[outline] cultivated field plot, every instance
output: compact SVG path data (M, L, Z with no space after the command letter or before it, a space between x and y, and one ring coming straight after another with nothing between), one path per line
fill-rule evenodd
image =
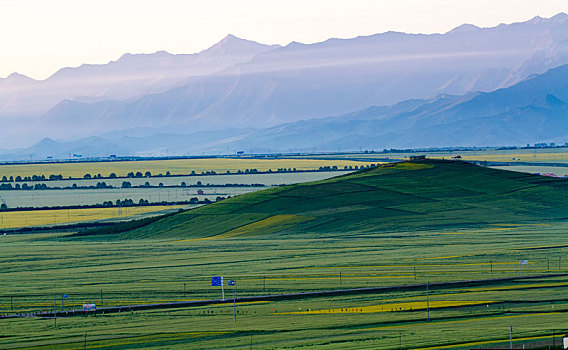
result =
M290 292L519 276L519 260L528 259L528 265L522 265L522 275L568 272L568 245L564 237L568 224L513 226L503 230L469 230L457 232L415 231L412 242L397 235L375 236L356 235L347 240L336 237L304 239L237 238L220 240L93 242L61 241L46 235L3 236L0 248L1 268L0 313L52 310L55 295L58 309L78 308L87 300L105 306L216 298L222 297L220 287L211 287L211 276L220 275L238 282L237 296L286 293ZM58 319L56 329L52 319L33 318L0 320L0 347L5 348L41 347L82 348L87 334L87 347L108 348L152 347L159 348L249 348L251 339L255 348L307 347L339 348L412 348L428 346L470 347L507 345L509 324L515 326L513 335L517 346L546 341L551 345L554 332L559 345L562 324L566 323L568 277L559 277L429 290L430 322L426 318L426 289L272 302L236 304L237 324L233 318L233 305L229 304L169 310L156 310ZM226 286L226 297L232 297L233 290ZM69 295L62 306L62 294Z
M114 203L118 200L132 199L136 204L142 199L154 203L188 201L192 198L196 198L200 201L207 199L213 202L220 196L222 197L233 196L264 189L266 187L221 187L199 188L173 188L160 187L156 188L131 188L125 189L121 188L105 189L51 190L31 191L8 191L0 192L0 199L10 208L23 208L34 207L39 208L59 206L70 206L93 205L100 204L106 201L110 201ZM203 192L203 196L196 193L200 188Z
M158 186L161 184L165 186L179 186L184 182L187 186L208 185L220 185L233 184L246 185L261 184L268 186L297 183L321 180L349 173L349 171L319 171L315 172L293 172L250 174L212 175L179 176L161 177L126 178L108 179L84 179L41 181L23 181L18 183L23 184L25 183L31 186L38 184L45 184L50 187L69 187L75 184L79 187L90 186L96 186L96 184L103 181L108 185L116 187L120 187L124 181L130 182L132 186L141 186L147 183L151 186Z
M568 167L550 166L517 166L514 165L510 166L496 166L492 168L505 170L522 172L536 174L549 174L547 173L553 174L557 176L568 176Z
M18 190L0 191L0 202L5 203L9 208L36 207L75 206L100 204L106 201L116 202L116 200L132 199L136 204L141 199L154 203L188 201L192 198L196 198L200 201L207 199L213 202L219 197L235 196L241 194L264 189L270 186L290 184L321 180L349 173L344 171L337 171L321 172L299 172L264 174L221 175L172 177L115 179L66 180L30 182L19 182L20 185L26 184L32 187L37 184L45 184L50 187L60 187L65 189L33 190ZM101 181L116 188L101 188L81 189L80 187L94 186ZM155 187L147 188L120 188L126 180L133 186L143 186L147 183ZM202 195L198 194L198 190L204 191ZM252 186L254 184L259 184L264 186ZM75 184L78 189L72 189ZM166 186L179 186L170 188ZM186 187L180 187L184 183Z
M0 229L10 229L37 226L50 226L87 221L97 221L111 219L135 219L148 214L159 215L180 209L194 207L191 205L174 205L172 206L147 206L133 207L111 208L62 209L56 210L37 210L15 211L4 212L0 213Z
M545 163L568 163L568 147L557 147L555 148L515 149L492 149L457 151L423 151L411 152L366 153L346 153L318 155L310 155L309 158L320 159L332 159L336 160L343 159L356 159L362 161L367 160L371 161L386 160L386 158L394 160L404 160L415 155L425 155L429 158L440 159L442 158L449 159L460 154L462 160L516 163L514 162Z
M100 173L103 177L107 177L113 172L119 177L126 177L129 172L150 172L154 175L164 174L169 171L171 175L189 175L192 171L198 174L209 171L214 171L218 173L225 173L229 171L234 174L240 170L244 173L246 169L256 169L260 171L276 170L280 168L303 170L315 170L327 166L331 167L336 166L340 169L351 166L352 167L371 164L370 162L362 162L347 160L288 159L262 159L244 158L240 159L230 158L208 158L202 159L159 160L151 161L129 161L58 163L30 164L16 164L0 165L0 178L4 176L8 177L42 175L61 175L65 178L82 178L86 174L96 175Z

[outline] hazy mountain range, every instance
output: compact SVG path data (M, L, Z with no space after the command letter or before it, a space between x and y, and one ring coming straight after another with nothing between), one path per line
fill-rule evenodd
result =
M48 137L64 141L43 140L41 144L9 152L0 158L15 159L34 153L36 159L46 156L65 157L79 149L86 155L130 154L182 154L200 152L264 151L377 149L395 147L421 147L459 145L504 145L568 139L567 125L568 57L568 15L560 14L549 19L535 18L530 21L488 28L463 25L445 34L422 35L391 32L350 39L333 39L314 44L292 43L284 47L264 45L230 36L205 51L190 55L173 55L165 52L143 55L127 55L105 65L90 65L62 69L46 80L38 81L16 74L0 80L0 118L6 127L0 148L11 149Z

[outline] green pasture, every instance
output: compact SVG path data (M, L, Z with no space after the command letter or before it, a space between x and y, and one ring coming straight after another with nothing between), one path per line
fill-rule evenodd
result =
M210 286L210 276L218 275L237 280L238 296L272 294L314 290L379 286L519 276L519 260L527 259L529 263L522 266L524 275L568 272L568 243L565 237L568 224L558 223L546 225L524 225L508 230L474 229L452 234L423 231L413 233L411 241L405 236L376 237L362 235L345 239L339 237L291 239L260 237L202 241L149 240L103 242L58 240L44 235L3 236L0 250L2 258L0 313L10 313L10 300L14 312L30 312L53 309L53 299L56 294L57 309L61 309L61 294L70 295L63 306L67 309L78 308L87 300L104 306L219 298L222 290ZM33 346L81 348L87 333L87 348L249 348L251 334L254 348L310 347L325 348L398 348L401 334L404 348L479 342L507 341L508 324L515 325L515 335L518 344L551 339L554 332L560 334L568 320L567 276L547 279L514 281L499 284L430 290L430 301L480 301L482 305L438 309L431 308L431 322L426 322L426 311L422 308L374 313L282 314L287 312L409 303L425 303L426 290L342 296L262 303L238 304L237 326L233 324L233 304L170 310L159 310L58 319L58 327L54 328L52 319L13 319L0 321L0 349ZM232 297L233 290L225 285L226 298Z
M23 313L53 310L54 296L57 310L79 308L82 303L92 301L101 306L123 305L220 298L220 287L211 287L211 275L237 280L237 296L248 296L376 286L388 286L510 277L532 275L568 273L568 198L567 181L440 161L430 161L386 166L314 183L280 187L241 196L162 219L142 228L124 232L97 230L81 234L51 233L0 236L0 314ZM237 303L235 325L232 303L168 310L154 310L57 319L30 318L0 319L0 348L123 349L146 348L171 349L203 348L278 349L284 348L361 349L508 347L509 326L514 326L513 337L517 348L560 346L561 334L568 330L568 276L430 289L427 296L431 306L429 322L425 308L426 289L252 303ZM233 289L225 285L226 298L232 298ZM63 293L69 296L61 306Z
M479 167L461 162L429 160L420 162L406 162L386 165L321 181L280 187L243 195L167 218L133 231L126 232L113 238L120 239L146 238L151 237L187 239L240 235L254 236L259 234L284 237L290 239L301 237L321 238L332 236L347 238L363 235L386 237L403 233L410 243L414 231L429 230L447 230L493 226L496 230L503 225L544 223L566 218L568 211L568 181L560 179Z

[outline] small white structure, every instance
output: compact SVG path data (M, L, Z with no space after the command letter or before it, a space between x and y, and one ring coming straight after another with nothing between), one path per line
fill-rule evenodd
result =
M89 304L83 304L83 311L89 312L90 311L96 311L96 304L91 303Z
M568 334L566 334L563 338L563 349L568 349Z

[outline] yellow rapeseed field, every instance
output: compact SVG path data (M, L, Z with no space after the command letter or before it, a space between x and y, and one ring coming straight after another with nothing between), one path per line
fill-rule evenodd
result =
M9 211L0 213L0 229L15 228L34 226L54 225L75 222L87 221L126 217L171 209L180 208L184 206L140 206L142 207L104 208L72 209L38 210L22 211Z
M194 171L199 174L208 171L213 171L220 173L243 171L247 169L256 169L260 171L276 170L280 168L303 170L312 170L326 166L342 168L346 166L351 167L378 163L374 162L363 162L344 160L283 159L256 159L211 158L205 159L156 160L150 161L129 161L99 162L64 163L28 164L16 164L0 165L0 178L4 176L8 177L42 175L47 176L60 174L64 177L82 178L86 174L96 175L101 174L104 178L113 173L120 177L126 176L130 172L140 172L144 173L148 171L153 175L164 174L169 171L171 175L187 175Z
M277 313L278 314L326 314L349 313L367 313L390 312L401 311L422 310L427 308L427 301L416 301L412 302L395 303L357 307L343 308L311 310ZM452 300L444 301L436 300L429 302L429 307L433 309L435 308L452 307L489 304L494 303L494 301L450 301Z

